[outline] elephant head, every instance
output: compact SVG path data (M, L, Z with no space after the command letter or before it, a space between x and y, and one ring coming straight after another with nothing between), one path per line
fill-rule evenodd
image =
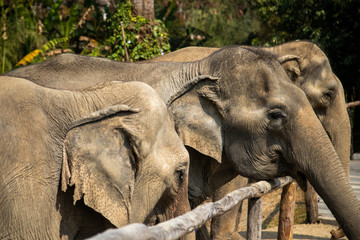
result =
M332 71L329 61L325 54L319 47L312 43L307 41L295 41L271 47L261 48L276 55L282 66L294 84L304 91L314 110L323 126L330 138L342 162L345 170L349 171L351 129L344 96L344 91L341 83L337 77ZM220 48L196 47L187 47L147 61L145 62L164 62L168 61L175 62L184 62L197 61L207 57Z
M103 120L76 127L68 132L64 145L64 157L62 173L62 190L66 191L68 185L75 185L74 196L74 204L83 197L85 204L100 213L117 227L136 222L144 223L157 204L159 208L167 210L164 220L173 217L177 206L173 205L182 187L186 188L188 169L188 155L175 131L174 125L167 112L165 104L158 98L153 89L131 89L134 93L122 92L124 96L128 95L137 100L131 103L132 107L141 111L132 114L122 113L112 116Z
M280 45L263 49L276 55L293 83L304 91L315 112L331 140L343 164L345 170L349 173L350 148L351 132L350 123L346 107L343 87L337 76L333 73L328 59L322 50L313 43L305 41L295 41Z
M0 238L43 239L52 239L86 237L98 233L100 222L93 222L88 226L84 223L75 221L85 214L84 219L96 216L105 223L104 228L124 225L131 222L142 222L151 217L154 208L160 207L164 212L157 212L169 218L187 211L189 206L178 201L187 198L187 179L189 160L188 153L176 133L165 104L152 88L146 84L137 82L109 82L81 91L56 90L42 87L24 79L8 77L0 77L1 87L0 93L1 105L0 121L2 125L0 155L2 166L0 170L0 188L2 192L0 199L0 214L6 221L0 221ZM68 203L69 192L63 193L60 189L66 191L70 184L74 193L70 198L70 207ZM83 201L87 207L77 203ZM93 209L97 214L88 210Z
M349 236L355 239L359 234L356 226L360 220L359 203L351 189L350 183L333 146L327 134L321 124L304 92L293 84L278 61L276 55L268 54L260 49L230 47L218 51L206 58L197 62L203 71L209 65L212 73L220 78L217 82L203 86L197 86L195 90L174 102L170 109L174 113L178 132L186 145L216 160L222 164L227 162L241 175L255 180L270 179L280 176L291 175L301 183L307 178L332 211ZM197 109L190 114L183 110L194 105ZM203 141L194 141L202 136ZM206 62L211 62L209 64L201 65ZM348 218L353 218L350 222Z
M328 59L324 53L315 44L305 41L296 41L276 46L262 49L275 54L289 77L295 85L304 91L321 123L328 135L334 147L342 162L344 168L349 174L350 146L350 141L351 137L350 124L346 108L343 88L341 83L332 70ZM162 62L166 61L179 62L197 61L207 57L219 49L218 48L198 47L187 47L147 61L148 62ZM216 221L212 221L211 234L220 238L224 238L234 233L237 235L234 217L228 216L220 216ZM215 191L213 196L222 195L234 190L234 186L238 184L243 184L246 182L240 177L236 177L231 184L227 184ZM184 111L192 111L198 107L198 104L183 106L178 110L174 107L174 111L178 117L182 117ZM206 140L210 137L203 133L197 135L197 139L203 139L192 144L200 145L198 143L209 144ZM202 121L188 114L187 119L191 125L202 125ZM204 154L220 158L219 154L207 152L208 146L198 146L198 149L205 149ZM193 166L190 169L190 190L196 196L196 188L194 191L192 172ZM183 135L187 140L191 139L189 135L190 131L184 131ZM194 162L193 158L199 158L198 154L190 154L191 163ZM190 124L185 124L181 123L181 128L186 129ZM209 120L206 122L211 122L211 118L207 115L203 115ZM214 139L221 135L212 135L210 139ZM232 211L236 215L238 210L234 208ZM233 229L229 230L229 226L233 226ZM207 130L205 134L210 134Z

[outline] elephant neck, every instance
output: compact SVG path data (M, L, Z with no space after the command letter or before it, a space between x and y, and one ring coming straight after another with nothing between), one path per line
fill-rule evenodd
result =
M141 81L151 86L159 95L163 100L166 103L170 102L185 93L185 92L199 81L195 80L204 76L212 76L212 73L203 61L197 61L195 62L188 62L184 63L172 62L129 63L127 64L121 63L121 67L128 72L137 73L130 76L126 76L123 74L120 80L127 81Z
M159 81L152 85L151 85L164 101L166 103L169 105L174 100L182 95L194 85L202 79L212 76L210 71L207 70L207 68L204 68L202 62L196 61L198 62L178 63L174 63L175 71L166 71L170 75L164 74L159 80Z
M194 86L194 79L202 75L211 75L211 72L204 61L190 62L183 63L175 62L143 62L135 63L111 62L105 61L101 59L89 59L89 62L80 61L87 66L96 69L97 78L100 78L102 82L109 81L122 81L126 82L131 81L138 81L143 82L151 86L160 96L164 102L166 102L175 97L180 95L188 89L189 89L189 84ZM80 83L81 87L76 89L80 89L94 85L95 78L90 76ZM90 73L85 72L87 77ZM73 63L77 65L81 63Z

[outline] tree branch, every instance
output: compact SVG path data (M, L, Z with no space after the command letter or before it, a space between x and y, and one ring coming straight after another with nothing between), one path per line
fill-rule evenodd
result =
M355 102L350 102L346 104L346 106L347 108L359 106L360 105L360 101L353 101Z

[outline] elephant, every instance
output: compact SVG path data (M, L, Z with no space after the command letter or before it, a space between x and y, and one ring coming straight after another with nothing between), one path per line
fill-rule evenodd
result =
M261 49L275 54L291 80L295 85L304 91L311 105L332 142L341 160L345 170L349 175L350 145L351 147L351 128L346 106L343 87L337 76L333 73L328 59L323 51L316 45L308 41L294 41L271 47L266 47ZM187 47L146 61L149 62L163 62L167 61L178 62L185 62L196 61L207 57L220 48L200 47ZM238 210L234 209L226 214L216 218L212 223L211 231L211 235L216 238L223 239L232 235L237 235L237 224L234 220ZM234 189L247 184L247 180L239 176L233 180L234 182L225 186L214 193L215 200L220 198ZM195 156L190 156L191 160Z
M191 89L171 98L169 109L175 122L175 128L187 149L200 155L195 161L190 160L189 181L189 198L193 200L205 198L216 189L227 184L238 175L257 180L270 179L286 175L293 176L302 186L307 178L328 206L350 239L359 239L360 231L357 227L360 223L360 205L351 188L350 182L332 143L313 110L304 92L293 84L275 55L258 48L231 46L220 49L202 60L182 63L176 62L125 63L99 58L69 54L64 54L39 64L32 65L9 72L5 75L23 77L43 86L64 89L81 89L99 82L105 82L111 79L126 80L140 79L154 88L163 99L169 97L169 91L191 79L203 80Z
M349 167L351 140L351 134L350 121L347 113L343 87L340 81L332 71L329 60L323 51L315 44L311 42L298 40L271 47L264 47L263 50L270 52L276 55L290 78L294 84L304 91L307 97L324 128L328 134L339 156L347 173L349 174ZM168 61L175 62L190 62L200 60L207 57L211 54L220 49L209 47L188 47L145 61L148 62L164 62Z
M176 132L164 101L150 86L141 82L108 81L79 91L60 90L43 87L25 79L5 76L0 76L0 102L1 106L0 119L1 128L0 139L0 191L0 239L84 239L110 228L120 227L130 223L138 222L151 224L151 219L162 221L184 213L191 209L186 203L189 161L188 153ZM182 85L168 93L175 95L184 90ZM192 82L186 82L190 88Z

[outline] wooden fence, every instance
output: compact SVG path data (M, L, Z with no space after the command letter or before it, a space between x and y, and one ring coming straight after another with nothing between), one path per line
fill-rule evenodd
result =
M284 177L275 179L271 181L262 181L255 183L248 187L238 189L230 193L218 201L201 205L189 212L185 214L154 226L147 227L146 225L137 223L128 225L121 228L108 230L89 239L92 240L114 239L123 240L154 240L166 240L177 239L201 227L205 222L214 217L222 214L229 210L241 201L245 199L249 199L249 207L247 231L247 239L256 240L261 238L261 220L262 216L261 207L261 196L276 189L283 187L282 198L289 199L295 199L286 195L295 187L295 183L291 177ZM291 229L293 222L293 216L293 212L294 203L284 201L284 210L280 209L279 235L278 239L292 239L292 233Z

